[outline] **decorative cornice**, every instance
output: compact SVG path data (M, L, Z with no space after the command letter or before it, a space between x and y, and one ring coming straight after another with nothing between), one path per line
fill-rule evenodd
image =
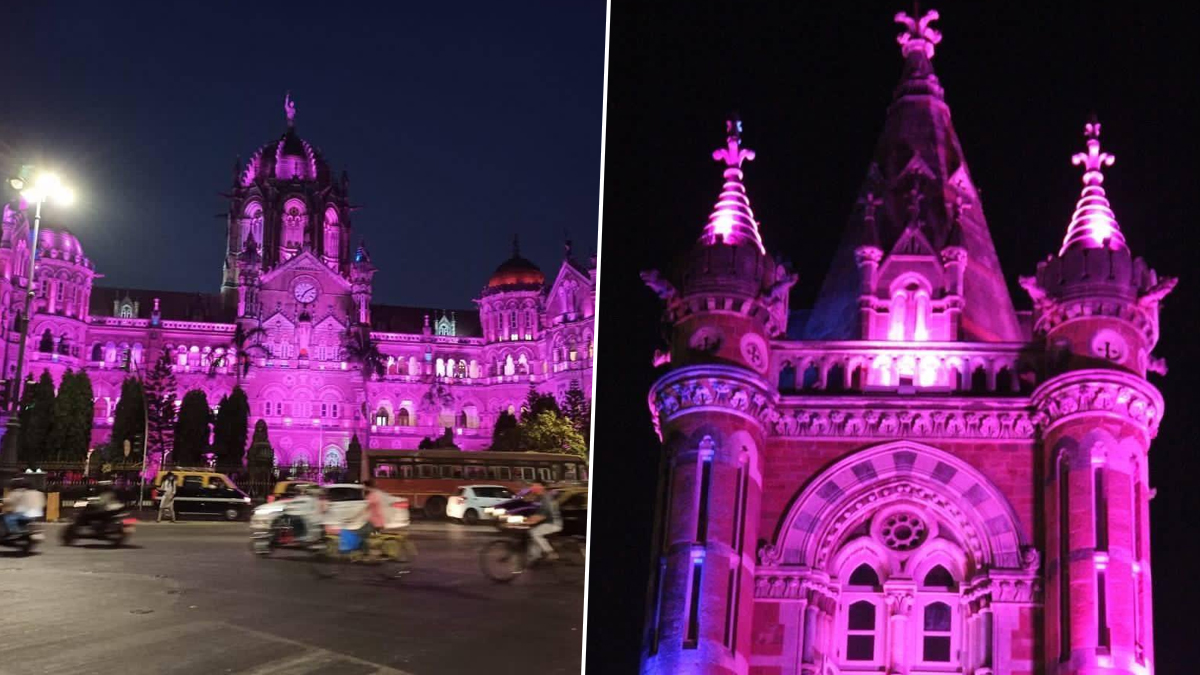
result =
M1149 345L1156 345L1159 335L1158 304L1142 304L1132 298L1125 299L1113 297L1091 296L1071 298L1051 298L1043 292L1031 290L1037 281L1024 281L1033 277L1022 277L1022 284L1031 295L1037 308L1033 329L1035 335L1044 336L1054 329L1073 320L1099 318L1115 318L1129 323L1145 337Z
M836 602L837 590L826 580L807 569L799 570L783 570L774 569L760 571L755 577L754 595L756 599L792 600L797 601L804 600L830 613Z
M1036 421L1044 434L1062 421L1081 415L1103 415L1114 416L1143 429L1149 439L1156 437L1164 407L1162 396L1154 386L1142 378L1116 370L1089 369L1071 372L1051 379L1037 388L1031 397L1036 410Z
M771 428L773 436L822 439L826 438L949 439L1032 440L1036 434L1034 419L1024 400L1006 409L981 408L974 409L971 402L961 399L949 399L922 405L879 405L862 408L846 408L829 403L819 406L806 403L801 407L783 409L784 402Z
M649 397L649 405L656 430L661 438L661 426L680 415L709 410L734 413L769 427L777 416L774 408L777 395L766 381L748 370L729 366L708 365L686 367L666 374L653 385Z

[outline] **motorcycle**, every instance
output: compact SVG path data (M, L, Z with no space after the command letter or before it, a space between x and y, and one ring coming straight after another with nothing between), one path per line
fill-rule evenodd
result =
M114 548L122 546L134 531L136 522L123 505L105 505L96 498L89 498L86 506L76 515L74 519L63 531L61 536L63 545L71 546L77 539L97 539L109 542Z
M0 547L12 548L24 554L32 553L37 544L44 540L40 522L34 521L25 522L23 528L11 530L0 520Z

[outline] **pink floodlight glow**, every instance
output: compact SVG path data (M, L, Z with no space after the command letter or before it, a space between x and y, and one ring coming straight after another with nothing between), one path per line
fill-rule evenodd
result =
M1115 162L1115 156L1101 151L1099 138L1101 126L1098 122L1092 121L1085 125L1087 151L1072 156L1072 164L1084 167L1083 188L1059 254L1063 255L1070 247L1091 248L1125 248L1125 241L1102 186L1104 178L1102 170Z
M894 20L905 27L905 31L897 36L897 42L901 45L902 55L906 57L913 52L922 52L927 59L933 59L935 47L942 39L941 33L930 26L932 22L939 19L939 13L935 10L930 10L918 18L911 17L905 12L900 12L895 15Z
M713 152L714 160L725 163L723 189L700 239L706 245L724 244L737 245L747 241L753 242L762 254L766 254L742 180L744 175L741 167L744 161L755 159L755 152L741 147L741 134L742 128L740 120L727 120L727 146Z

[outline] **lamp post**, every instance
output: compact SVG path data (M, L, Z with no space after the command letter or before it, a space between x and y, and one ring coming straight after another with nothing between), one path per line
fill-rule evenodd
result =
M0 451L0 472L15 470L20 436L19 405L24 374L24 365L32 305L34 296L34 277L39 241L41 212L43 203L49 198L65 205L73 201L74 195L71 189L63 185L59 178L50 172L38 176L32 186L28 186L23 177L10 179L10 185L21 193L22 207L27 208L27 203L31 202L36 206L29 250L29 262L26 280L27 291L21 317L22 323L19 341L16 370L12 380L13 384L9 402L9 417L3 445Z

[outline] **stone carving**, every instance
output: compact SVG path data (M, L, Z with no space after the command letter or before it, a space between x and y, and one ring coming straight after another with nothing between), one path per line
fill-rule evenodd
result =
M1127 385L1116 382L1096 382L1092 381L1067 384L1041 395L1035 403L1039 425L1048 426L1065 417L1095 411L1120 415L1145 428L1150 438L1156 437L1162 414L1159 404L1146 393Z
M930 26L932 22L939 19L939 13L935 10L929 10L923 15L916 19L903 12L897 13L894 18L895 22L901 24L905 27L905 31L897 36L897 41L902 49L902 54L906 56L913 51L923 52L926 58L933 58L935 47L942 39L941 33Z
M829 435L838 437L859 438L885 437L890 438L965 438L1000 439L1028 439L1034 436L1034 420L1028 412L969 411L964 413L917 409L897 411L887 410L792 409L779 411L777 420L770 429L774 435L788 437L808 437Z
M775 418L772 400L752 386L740 381L714 376L707 376L696 379L671 383L661 387L652 394L650 404L656 427L673 416L694 407L707 406L725 408L749 415L770 426Z
M639 274L648 287L649 287L669 306L674 304L678 297L678 291L671 282L664 278L658 270L647 270Z

